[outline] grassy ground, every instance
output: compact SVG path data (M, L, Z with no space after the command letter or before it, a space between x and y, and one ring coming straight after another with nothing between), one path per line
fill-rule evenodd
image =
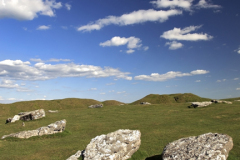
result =
M9 160L35 159L38 160L63 160L76 153L76 151L85 149L90 140L98 135L105 134L121 129L141 130L141 145L138 151L132 156L131 160L152 160L159 159L163 149L168 143L181 138L191 136L195 136L210 132L214 132L228 134L233 138L234 146L230 153L228 160L240 160L240 102L235 102L231 105L227 104L213 104L204 108L188 108L189 103L177 103L149 105L140 105L106 106L102 108L90 109L87 107L89 103L98 102L89 100L81 101L74 99L68 99L68 102L52 101L24 103L27 107L19 103L8 105L0 105L0 137L6 134L14 133L19 131L36 129L62 119L67 119L66 132L52 136L37 137L24 140L17 140L13 138L0 140L0 159ZM46 113L46 117L42 119L33 121L25 122L26 127L22 127L21 120L11 124L4 124L6 119L13 116L21 111L27 111L40 108L44 108L46 112L48 109L59 109L58 113Z

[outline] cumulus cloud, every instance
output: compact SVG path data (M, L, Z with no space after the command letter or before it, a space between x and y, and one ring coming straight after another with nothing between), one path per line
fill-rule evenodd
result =
M194 0L159 0L155 1L151 1L150 3L154 4L157 8L170 8L168 7L172 8L181 7L179 8L187 9L187 10L191 8L192 4L192 1Z
M66 2L65 6L67 10L71 10L71 5L67 3Z
M5 100L1 97L3 96L0 96L0 100Z
M99 94L104 95L107 94L103 92Z
M240 90L240 88L236 88L236 90Z
M35 58L31 58L30 61L37 62L61 62L61 61L65 62L69 62L72 60L68 59L60 59L52 58L48 60L37 59Z
M239 80L239 78L234 78L234 80Z
M200 33L189 33L196 30L202 27L200 26L189 26L191 27L182 28L184 29L179 28L175 28L172 30L167 31L162 34L161 37L169 40L180 40L191 41L208 40L212 39L213 37L205 33L206 34Z
M14 84L14 82L10 80L2 80L0 84L0 88L17 88L20 86L18 84Z
M79 65L74 63L62 64L55 64L57 65L47 64L42 62L36 63L33 67L29 61L24 62L20 60L3 60L5 61L0 61L0 78L2 77L11 79L20 80L45 80L52 79L60 77L81 77L94 78L111 77L115 77L116 79L120 79L132 80L132 77L128 76L131 73L127 72L122 72L118 69L107 67L102 68L98 66L88 65Z
M38 27L37 30L46 30L50 29L51 26L50 25L46 26L47 25L42 25Z
M182 11L176 10L174 9L165 11L163 10L158 11L156 10L151 9L147 10L140 10L136 11L126 14L124 14L118 17L116 16L109 16L105 18L101 19L98 20L93 23L90 23L86 25L82 26L78 28L78 31L86 31L99 30L105 26L113 24L116 25L123 26L135 24L142 23L150 21L153 22L157 21L162 22L166 21L171 16L179 15L182 14Z
M191 76L196 75L205 74L209 73L209 71L203 70L194 70L189 73L185 73L179 72L170 71L164 74L154 73L153 73L150 75L143 75L135 76L134 79L136 80L153 81L164 81L176 78L177 77Z
M201 80L197 80L194 82L201 82Z
M211 8L218 9L222 7L220 5L216 5L212 4L206 2L206 0L200 0L198 4L194 5L196 6L194 7L207 9Z
M115 36L115 37L112 38L112 39L99 44L99 45L103 47L118 46L127 45L128 50L127 53L129 53L129 54L134 52L136 51L132 49L140 48L142 46L141 41L139 38L134 37L130 37L128 38Z
M37 17L39 16L37 15L43 15L53 17L55 16L54 9L58 9L62 7L62 6L61 2L57 2L54 0L2 0L2 3L0 3L0 18L11 18L19 20L31 20Z
M183 47L183 44L179 42L175 41L171 41L173 42L168 42L164 45L169 45L169 49L171 50L175 50Z
M97 88L92 88L89 90L93 91L98 89Z

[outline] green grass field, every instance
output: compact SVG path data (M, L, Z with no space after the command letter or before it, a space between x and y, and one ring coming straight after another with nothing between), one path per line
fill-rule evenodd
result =
M234 147L230 152L228 160L236 160L240 159L240 102L233 101L233 104L213 104L204 108L188 108L190 103L184 102L164 104L140 105L135 104L119 106L120 105L107 105L102 108L90 109L87 107L92 104L99 103L94 100L68 99L63 100L43 101L21 102L10 104L0 105L0 136L25 130L32 130L49 124L59 120L66 119L67 121L66 131L62 133L54 135L38 137L34 137L29 139L21 139L11 138L0 140L0 160L20 160L25 159L29 160L33 159L40 160L63 160L74 154L78 150L83 150L89 144L90 140L98 135L105 134L121 129L141 130L141 145L138 151L132 156L131 160L152 160L159 159L164 147L170 142L185 137L198 135L210 132L227 134L233 138ZM39 120L25 122L26 127L22 127L21 120L11 124L5 124L5 120L9 117L13 117L16 114L22 111L27 111L44 108L46 112L46 117ZM47 113L48 109L53 110L58 109L59 113Z

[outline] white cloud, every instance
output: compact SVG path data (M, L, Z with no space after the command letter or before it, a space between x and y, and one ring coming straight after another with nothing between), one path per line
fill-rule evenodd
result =
M236 88L236 90L240 90L240 88Z
M93 91L98 89L97 88L92 88L89 90Z
M150 48L147 46L145 46L143 47L144 51L146 51Z
M220 80L215 81L217 82L225 82L226 80L227 79L224 79Z
M126 53L130 54L136 51L132 49L130 49L126 51Z
M66 2L65 6L67 10L71 10L71 5L67 3Z
M1 97L3 96L0 96L0 100L5 100Z
M14 101L18 99L15 98L8 98L9 101Z
M2 80L0 84L0 88L17 88L20 86L18 84L14 84L14 82L10 80Z
M98 66L88 65L79 65L74 63L60 64L53 65L51 64L46 64L42 62L38 63L37 63L33 66L32 67L29 61L24 62L20 60L3 60L5 61L0 61L0 78L2 77L11 79L20 80L43 80L54 79L60 77L79 77L96 78L111 77L115 77L116 79L120 79L120 78L128 80L132 80L132 77L127 76L131 73L127 72L122 72L118 69L107 67L102 68Z
M132 49L139 48L142 46L141 42L142 42L139 38L133 37L129 37L129 38L114 36L116 37L114 37L110 40L100 43L99 45L103 47L118 46L126 45L129 50L125 51L130 54L131 53L135 52L136 51Z
M240 49L236 52L239 54L240 54Z
M31 57L30 61L37 62L60 62L61 61L65 62L69 62L72 60L68 59L60 59L52 58L48 60L44 60L32 58Z
M105 85L114 85L116 83L108 83Z
M153 73L150 75L143 75L135 76L134 79L136 80L153 81L164 81L176 78L177 77L192 76L194 75L205 74L209 73L209 71L203 70L196 70L189 73L185 73L179 72L170 71L164 74Z
M46 61L49 62L60 62L61 61L66 62L70 62L72 60L68 59L58 59L52 58Z
M234 80L239 80L239 78L234 78Z
M171 41L173 42L168 42L164 45L169 45L169 49L171 50L175 50L183 47L183 44L179 42L175 41Z
M196 30L202 27L200 26L189 26L191 27L182 28L184 29L176 28L175 28L172 30L167 31L162 34L161 37L169 40L179 40L194 41L205 40L209 40L213 38L213 37L205 33L206 34L200 33L189 33Z
M104 93L100 93L101 95L105 95L107 93L102 92Z
M218 9L222 7L219 5L215 5L207 3L206 0L200 0L198 4L194 6L196 6L198 8L206 8L204 9L213 8Z
M191 8L192 4L192 1L194 0L159 0L155 1L151 1L150 3L154 4L157 8L169 8L167 7L173 8L178 7L182 8L187 9L187 10Z
M2 3L0 3L0 18L11 18L19 20L31 20L37 17L38 17L39 14L42 15L53 17L55 16L54 9L58 9L62 7L62 6L61 2L57 2L54 0L45 0L47 1L41 0L2 0Z
M194 82L201 82L201 80L197 80Z
M121 91L123 92L117 92L117 94L122 94L127 92L125 91Z
M105 18L101 19L98 20L93 23L90 23L86 25L82 26L78 28L78 31L86 31L99 30L105 26L113 24L123 26L135 24L142 23L150 21L153 22L157 21L162 22L166 21L171 16L178 15L182 14L182 11L176 10L170 10L166 11L162 10L158 11L156 10L150 9L148 10L140 10L136 11L126 14L124 14L118 17L116 16L109 16Z
M46 30L50 29L51 26L50 25L46 26L47 25L42 25L38 27L37 30Z

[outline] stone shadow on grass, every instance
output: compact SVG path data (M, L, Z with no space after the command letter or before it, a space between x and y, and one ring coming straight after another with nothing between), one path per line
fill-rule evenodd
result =
M160 155L155 155L147 158L144 160L162 160L162 154Z

